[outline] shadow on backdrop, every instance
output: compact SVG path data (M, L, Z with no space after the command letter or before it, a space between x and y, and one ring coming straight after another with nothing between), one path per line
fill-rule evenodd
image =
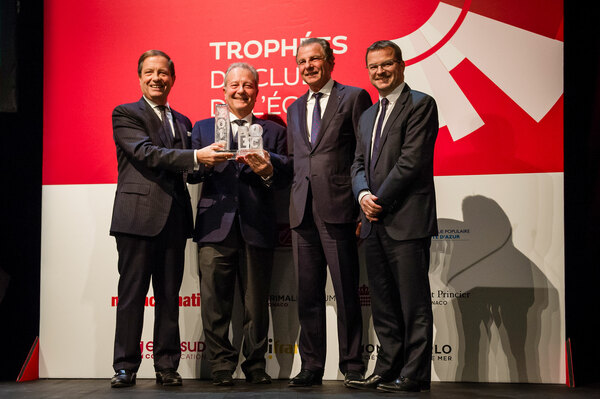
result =
M455 295L444 308L434 307L437 334L456 335L455 343L458 347L458 357L454 368L441 380L479 381L542 382L541 368L548 364L560 364L560 310L557 290L538 267L513 245L512 228L506 213L493 199L478 195L466 197L462 202L463 221L448 219L438 219L440 235L432 241L432 263L430 274L450 292ZM444 372L435 361L434 366L438 375ZM445 294L433 292L432 297Z

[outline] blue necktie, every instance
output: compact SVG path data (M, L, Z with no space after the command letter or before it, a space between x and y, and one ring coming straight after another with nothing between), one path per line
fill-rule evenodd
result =
M312 119L311 132L311 144L314 145L317 139L319 132L321 121L321 114L320 99L323 93L318 92L313 94L313 98L315 99L315 103L313 111Z
M379 151L379 147L382 130L383 126L383 122L385 118L387 106L390 101L385 97L381 99L380 104L381 111L378 119L373 144L370 166L372 172L374 168L374 162Z

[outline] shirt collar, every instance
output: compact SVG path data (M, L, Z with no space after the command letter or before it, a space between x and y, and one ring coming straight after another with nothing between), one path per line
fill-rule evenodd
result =
M399 86L394 89L391 93L384 97L386 98L387 98L390 103L395 103L398 99L404 88L406 82L402 82ZM383 97L384 96L379 96L380 101Z
M326 96L330 96L334 83L334 80L331 79L318 91ZM309 87L309 100L313 98L314 93Z
M144 96L143 95L144 100L154 109L159 106L159 105L149 99ZM166 109L169 110L170 110L170 106L168 102L165 105Z
M251 112L243 118L239 118L234 114L231 112L229 112L230 122L232 122L235 120L241 119L245 121L250 125L252 124L253 117L253 113Z

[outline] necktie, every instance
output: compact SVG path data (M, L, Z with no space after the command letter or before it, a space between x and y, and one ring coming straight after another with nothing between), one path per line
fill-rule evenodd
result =
M156 107L160 110L161 116L162 124L166 134L169 142L169 146L171 147L173 143L173 132L169 121L167 115L166 110L166 106L162 105L160 105Z
M386 111L389 100L385 97L381 99L380 104L381 111L378 120L374 138L372 153L371 159L375 159L375 157L379 151L379 144L383 126L383 122L385 118Z
M314 145L317 139L319 132L321 121L321 114L320 99L323 94L319 92L312 95L315 100L315 104L313 110L311 129L311 144Z

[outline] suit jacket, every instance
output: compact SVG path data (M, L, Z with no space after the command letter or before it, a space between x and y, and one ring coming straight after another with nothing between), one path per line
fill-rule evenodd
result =
M433 170L434 147L439 127L438 122L437 106L434 99L426 94L412 90L406 84L387 120L381 136L379 146L380 150L373 160L370 155L372 136L379 105L375 104L362 115L359 124L359 143L352 168L353 190L356 198L362 190L370 190L378 198L377 203L383 207L383 212L379 218L389 236L397 240L406 240L438 235ZM367 237L372 226L361 211L362 219L361 237ZM373 175L369 172L374 162Z
M247 165L231 160L217 165L212 169L201 167L195 178L203 182L202 191L198 204L194 235L194 240L198 242L215 243L223 241L227 236L237 215L239 219L240 229L245 242L251 245L264 248L274 248L278 243L276 208L273 189L287 186L291 178L291 171L288 164L286 137L286 129L274 122L253 117L253 122L263 126L263 148L269 152L274 171L272 183L267 183ZM192 148L202 148L214 142L214 117L197 122L192 131Z
M189 217L189 223L185 226L187 237L191 236L192 220L190 197L185 184L185 175L194 168L194 151L190 149L190 140L188 133L191 129L191 123L188 118L171 109L175 131L182 141L183 149L168 148L172 142L168 137L160 119L143 97L138 102L120 105L115 108L112 115L113 133L116 149L118 165L118 179L110 230L111 235L121 233L152 237L160 233L166 223L173 201L178 201Z
M306 106L308 98L308 92L296 100L288 109L287 119L288 123L288 153L293 162L294 175L290 198L290 228L296 228L302 221L307 201L309 185L318 208L313 210L327 223L352 223L356 221L358 209L352 194L350 171L356 146L356 134L359 117L372 103L370 96L364 89L344 85L334 82L330 97L323 115L318 138L314 146L309 142L306 118Z

